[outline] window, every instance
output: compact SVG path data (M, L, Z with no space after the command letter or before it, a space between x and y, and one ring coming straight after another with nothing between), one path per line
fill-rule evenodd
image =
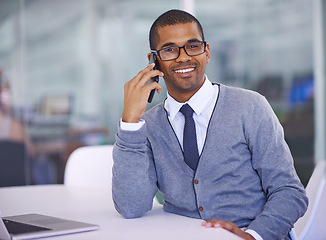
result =
M70 153L79 146L113 143L123 106L123 85L148 64L147 53L149 52L148 33L152 22L164 11L174 8L186 7L193 11L204 27L206 40L210 45L212 57L207 69L207 74L211 81L255 90L266 96L284 127L285 135L294 157L297 170L302 182L306 185L314 166L315 149L314 116L315 87L316 81L313 59L313 2L302 0L232 0L216 1L212 0L186 1L162 0L158 1L108 0L53 0L5 0L0 2L0 66L3 79L10 81L12 98L12 113L26 128L35 149L31 162L31 176L30 183L62 183L65 163ZM162 94L155 96L151 107L164 99L166 95L166 88Z

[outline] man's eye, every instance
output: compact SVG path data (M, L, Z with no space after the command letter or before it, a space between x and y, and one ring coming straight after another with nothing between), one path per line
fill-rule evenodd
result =
M188 45L189 50L190 49L194 49L199 47L199 45L197 44L190 44L192 45Z
M175 51L175 48L173 47L167 47L169 48L165 48L162 50L166 53L170 53Z

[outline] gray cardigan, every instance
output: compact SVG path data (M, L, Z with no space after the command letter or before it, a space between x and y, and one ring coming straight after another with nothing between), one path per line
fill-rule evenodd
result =
M182 149L170 124L162 102L145 113L142 118L147 122L139 131L124 131L119 128L116 138L116 142L113 152L114 161L112 190L113 198L117 211L126 218L133 218L141 216L151 209L153 198L159 188L164 195L164 210L170 212L194 218L211 219L220 219L233 222L240 227L246 227L254 230L266 240L271 239L280 239L286 236L297 220L305 213L308 202L304 189L293 167L293 160L289 149L285 141L282 127L266 99L256 92L227 86L220 84L219 94L208 128L205 142L196 172L195 172L184 162Z

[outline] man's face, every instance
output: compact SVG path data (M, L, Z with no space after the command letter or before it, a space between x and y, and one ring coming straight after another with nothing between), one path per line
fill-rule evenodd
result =
M169 94L175 99L180 102L185 102L201 87L204 81L204 76L206 65L209 61L210 57L210 52L209 45L207 45L204 53L196 56L188 56L184 50L185 49L180 49L180 55L176 60L162 61L158 56L158 62L159 68L164 74L164 78ZM179 24L158 28L159 39L156 50L159 50L168 46L181 46L195 41L199 42L203 40L198 29L197 25L194 21L193 23Z

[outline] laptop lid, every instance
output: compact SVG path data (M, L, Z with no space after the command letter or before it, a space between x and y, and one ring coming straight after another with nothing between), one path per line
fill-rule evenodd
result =
M11 240L21 239L23 240L28 239L32 239L46 237L76 233L90 231L99 229L98 225L91 224L75 221L59 218L44 215L36 214L26 214L24 215L19 215L0 218L0 239ZM8 221L7 220L25 224L27 224L44 228L43 230L39 230L31 232L20 233L18 234L10 233L10 231L5 225L4 221Z

